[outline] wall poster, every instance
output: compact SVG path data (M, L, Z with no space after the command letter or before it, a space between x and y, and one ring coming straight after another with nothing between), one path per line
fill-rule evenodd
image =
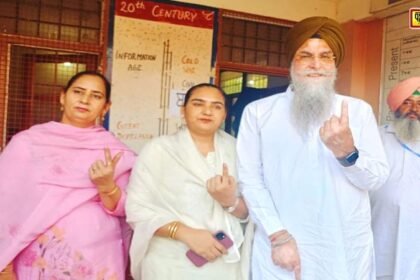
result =
M382 86L380 110L380 123L383 124L391 122L394 114L389 110L386 100L389 92L395 84L403 80L413 76L420 76L420 29L409 29L409 15L408 11L401 14L385 19L384 42L384 47Z
M196 84L210 81L211 75L213 36L213 30L215 14L215 10L204 10L189 6L181 6L152 1L116 0L115 9L112 69L112 106L109 123L110 130L121 140L138 152L144 143L153 137L175 132L181 126L181 120L179 112L186 90Z

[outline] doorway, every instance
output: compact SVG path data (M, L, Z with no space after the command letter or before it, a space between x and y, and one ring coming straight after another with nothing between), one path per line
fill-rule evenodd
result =
M227 95L227 99L228 111L225 123L224 130L232 135L236 137L237 135L243 110L250 102L279 93L284 92L287 88L289 81L288 77L284 76L276 76L264 74L240 72L236 71L222 71L220 73L220 85Z

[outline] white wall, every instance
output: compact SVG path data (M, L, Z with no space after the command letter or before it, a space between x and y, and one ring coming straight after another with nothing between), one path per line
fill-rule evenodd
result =
M364 21L377 18L386 18L406 12L411 8L420 6L420 0L401 0L392 4L388 4L388 0L337 0L337 20L340 22L346 22L351 20L360 21ZM374 13L370 13L371 10Z
M385 7L389 7L380 14L370 14L371 5L378 6L379 2L385 2L389 0L258 0L260 1L252 0L175 0L175 1L219 8L259 15L276 18L294 21L298 21L304 18L312 16L325 16L336 19L340 22L343 23L353 20L358 21L364 21L372 19L376 17L387 17L391 15L396 14L408 9L407 7L416 7L420 6L420 0L403 0L392 5L382 4ZM400 6L401 10L397 10Z
M253 14L289 20L294 21L298 21L304 18L312 16L325 16L333 18L336 18L337 4L337 0L260 0L259 1L253 0L180 0L176 0L179 2L190 3L219 8L243 12ZM359 1L367 1L365 0L356 0Z
M363 0L338 0L337 7L337 15L336 19L340 22L346 22L352 20L357 20L355 21L367 19L371 17L371 14L369 13L371 1Z

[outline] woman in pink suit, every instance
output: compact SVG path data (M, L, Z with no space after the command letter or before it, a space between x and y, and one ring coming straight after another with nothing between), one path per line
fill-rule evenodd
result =
M125 188L136 155L132 151L97 123L108 112L110 105L110 84L104 76L95 72L81 72L71 78L60 97L63 114L61 122L50 122L34 126L15 135L0 156L0 279L124 279L127 257L127 242L130 234L124 222L124 206L126 195Z

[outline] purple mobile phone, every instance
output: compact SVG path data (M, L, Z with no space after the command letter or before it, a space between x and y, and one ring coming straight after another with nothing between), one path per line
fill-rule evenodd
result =
M233 246L233 242L223 231L219 231L214 235L217 240L227 249L228 249Z
M191 249L187 251L186 255L191 261L195 266L200 267L204 265L204 264L208 262L207 260L194 252ZM228 249L233 246L233 241L222 231L218 231L214 236L226 249Z

